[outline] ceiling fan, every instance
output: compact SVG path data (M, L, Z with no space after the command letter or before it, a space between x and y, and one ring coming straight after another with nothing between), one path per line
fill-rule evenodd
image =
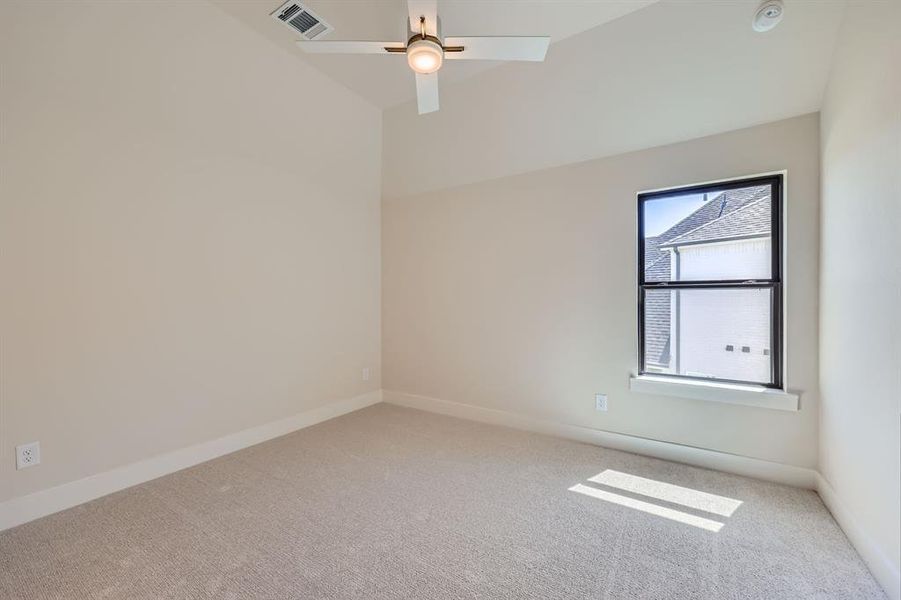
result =
M494 60L543 61L550 41L548 36L442 37L437 12L437 0L408 0L408 42L358 41L297 41L298 46L307 53L406 55L408 64L415 73L419 115L439 110L437 72L445 60Z

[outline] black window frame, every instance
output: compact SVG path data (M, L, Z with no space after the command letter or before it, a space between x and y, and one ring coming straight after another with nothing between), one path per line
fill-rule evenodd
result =
M639 375L652 375L683 380L751 385L783 390L783 268L782 215L784 207L784 183L782 174L775 174L639 193L637 197L638 201L638 293ZM658 281L646 282L644 218L644 208L647 201L680 194L699 194L762 185L771 185L771 270L769 279L727 280ZM648 290L670 290L676 289L771 289L770 353L772 364L772 381L768 383L646 371L645 366L645 295Z

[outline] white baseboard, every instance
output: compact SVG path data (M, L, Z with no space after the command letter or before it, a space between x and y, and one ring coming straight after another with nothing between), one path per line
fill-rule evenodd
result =
M529 417L503 411L395 391L383 390L383 401L390 403L466 419L550 435L629 452L780 483L814 490L816 483L816 470L668 442L655 440Z
M882 551L864 531L831 485L821 474L817 473L816 480L818 492L824 503L872 573L874 577L880 584L892 600L901 600L901 570Z
M0 531L40 518L103 496L195 465L218 457L354 411L381 402L381 390L376 390L356 397L332 402L280 420L230 434L223 437L184 448L71 482L8 500L0 504Z

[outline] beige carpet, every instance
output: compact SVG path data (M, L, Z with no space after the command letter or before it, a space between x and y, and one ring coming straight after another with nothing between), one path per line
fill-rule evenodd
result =
M883 598L880 590L815 493L562 440L381 404L95 501L0 534L0 597L5 599L160 598L443 598L611 598L739 598L744 599Z

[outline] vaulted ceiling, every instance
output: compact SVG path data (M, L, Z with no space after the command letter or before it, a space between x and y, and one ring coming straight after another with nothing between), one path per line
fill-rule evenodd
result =
M444 35L549 35L553 43L598 26L656 2L651 0L440 0L438 6ZM402 56L311 55L303 53L293 44L299 37L269 15L283 4L283 0L212 0L216 5L279 45L316 67L378 107L387 108L415 98L414 77ZM407 10L406 0L302 0L305 4L335 28L326 40L354 40L405 41ZM440 72L440 86L444 87L501 64L491 61L448 61Z
M765 33L754 32L750 24L760 0L664 0L551 45L545 63L509 63L455 85L441 85L441 110L418 116L414 102L392 108L384 113L383 185L386 197L401 196L659 146L816 112L821 108L845 5L841 0L785 0L785 17L778 27ZM866 5L848 5L848 10L867 10ZM427 146L428 151L409 151Z
M438 74L442 109L427 115L416 114L414 77L402 57L371 55L314 55L302 53L294 44L298 36L268 15L281 5L281 0L210 0L275 43L385 111L384 118L383 190L386 196L399 196L671 143L819 111L831 66L833 50L845 10L846 0L787 0L784 21L772 31L757 34L750 25L760 0L437 0L445 35L550 35L553 40L544 63L504 63L448 61ZM308 5L336 28L328 39L399 40L404 38L405 0L305 0ZM408 152L428 139L429 152Z

